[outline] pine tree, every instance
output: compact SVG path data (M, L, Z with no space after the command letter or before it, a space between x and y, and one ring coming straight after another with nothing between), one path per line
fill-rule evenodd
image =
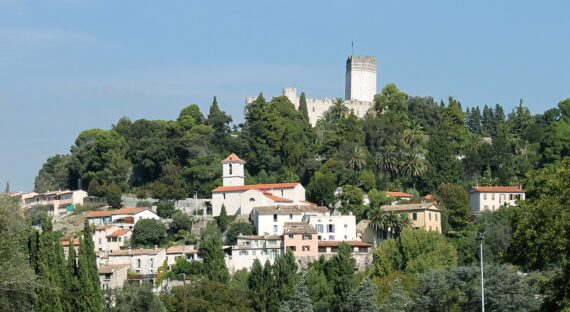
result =
M207 226L201 242L200 249L203 257L204 269L206 275L210 280L225 283L229 281L229 273L224 260L225 256L223 249L221 234L217 226L213 222Z
M376 312L379 310L377 304L377 290L375 286L370 279L366 278L359 284L359 286L352 290L349 295L346 302L345 311L350 312Z
M300 277L296 285L295 289L291 295L290 299L282 303L280 307L279 312L312 312L314 311L311 299L310 299L307 286L303 277Z
M265 311L270 312L275 312L279 309L280 302L278 298L279 296L279 286L276 279L275 274L273 267L268 260L265 263L263 270L263 282L266 286L266 294L265 292L266 304Z
M9 180L6 184L5 193L10 193L10 183Z
M71 244L69 248L68 257L65 269L65 283L64 287L65 291L64 296L65 307L65 311L79 311L78 300L79 299L77 295L79 292L79 288L77 276L78 276L77 263L77 256L73 244Z
M473 132L479 134L481 133L481 113L479 108L478 106L473 109L472 109L471 113L472 117L471 116L473 127Z
M307 103L306 101L306 97L304 92L302 92L300 96L299 103L299 110L302 114L305 120L309 120Z
M222 233L225 232L229 224L230 220L227 214L227 212L226 208L224 204L222 204L220 215L217 218L217 223L218 227Z
M103 300L100 288L99 277L94 249L94 243L92 237L92 230L87 220L85 220L83 232L83 236L80 240L79 254L78 259L78 280L79 290L78 306L81 311L97 312L102 311L103 305Z
M214 129L214 134L212 138L212 142L215 146L224 147L225 145L226 139L231 130L229 125L232 121L231 116L227 115L225 112L221 111L218 105L217 98L214 96L212 104L210 108L209 113L206 120L206 124Z

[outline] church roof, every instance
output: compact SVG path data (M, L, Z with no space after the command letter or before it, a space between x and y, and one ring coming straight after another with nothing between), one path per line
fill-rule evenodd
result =
M232 153L221 162L223 163L238 163L245 164L245 161L241 160L235 153Z
M260 190L285 189L294 188L301 183L296 182L294 183L285 183L263 184L246 185L238 186L221 186L216 188L212 191L213 193L217 192L238 191L242 191L255 189Z
M276 202L281 202L292 203L293 201L293 200L277 196L276 196L269 192L256 189L254 190L260 192L264 195L264 196Z

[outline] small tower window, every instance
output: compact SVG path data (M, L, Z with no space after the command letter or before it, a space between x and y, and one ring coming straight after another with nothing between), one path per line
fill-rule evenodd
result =
M229 175L232 175L233 170L232 169L232 164L229 164Z

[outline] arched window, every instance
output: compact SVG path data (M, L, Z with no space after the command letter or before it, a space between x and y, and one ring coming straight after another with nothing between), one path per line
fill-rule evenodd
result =
M254 198L250 198L249 201L251 202L255 202L255 199Z
M229 175L232 175L232 170L233 172L232 168L232 164L229 164Z

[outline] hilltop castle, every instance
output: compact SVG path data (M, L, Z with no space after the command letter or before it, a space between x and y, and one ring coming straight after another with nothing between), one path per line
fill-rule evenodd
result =
M377 81L376 60L374 56L349 56L346 62L345 93L345 99L344 103L356 116L363 117L371 106L376 92ZM306 98L309 120L312 126L315 126L317 122L323 115L333 104L335 98L326 98L322 99ZM299 98L297 94L296 88L283 88L283 95L288 97L298 110L299 107ZM246 105L254 101L256 97L246 97Z

